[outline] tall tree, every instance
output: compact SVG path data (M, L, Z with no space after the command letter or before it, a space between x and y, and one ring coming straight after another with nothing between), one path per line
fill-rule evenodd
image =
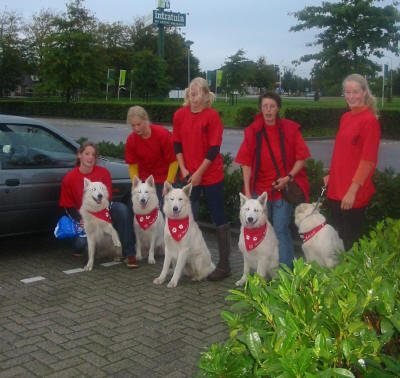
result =
M66 102L70 101L72 97L77 95L82 92L98 89L98 85L101 81L101 75L106 69L99 64L96 52L96 42L94 34L95 22L94 18L82 4L84 0L75 0L67 4L67 12L54 20L55 31L47 38L45 46L43 50L43 63L41 67L41 76L43 80L43 85L52 90L59 91Z
M259 89L260 95L264 91L274 89L276 80L276 75L274 70L274 66L270 64L267 64L265 57L261 57L255 62L251 62L249 76L248 84Z
M394 1L389 5L383 7L375 5L383 0L342 0L335 2L324 1L321 6L309 6L294 14L300 23L290 29L292 31L298 31L317 28L322 30L311 45L322 47L319 52L302 56L299 62L315 61L312 73L315 85L323 87L326 93L329 89L337 92L340 87L341 78L347 74L356 72L370 77L374 76L380 67L371 57L382 58L386 50L399 54L398 44L400 39L400 31L399 27L400 15L397 8L398 2Z
M223 67L222 68L224 72L221 85L222 89L229 93L236 91L243 93L247 84L249 77L249 61L246 57L246 53L243 49L239 49L235 54L227 58Z
M22 29L22 19L16 12L5 12L0 13L0 96L4 96L8 92L14 90L19 83L21 83L24 70L26 65L26 61L25 57L22 53L23 49L23 42L19 35Z

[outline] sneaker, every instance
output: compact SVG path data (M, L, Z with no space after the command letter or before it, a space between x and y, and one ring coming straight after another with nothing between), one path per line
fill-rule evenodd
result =
M136 256L128 256L127 258L127 262L126 264L128 268L134 269L139 267L138 262L137 264Z

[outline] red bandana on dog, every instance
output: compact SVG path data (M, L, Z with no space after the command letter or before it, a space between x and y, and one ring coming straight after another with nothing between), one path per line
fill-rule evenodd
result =
M189 217L185 217L187 218L177 219L172 219L168 218L168 226L170 233L174 240L179 241L185 236L188 230L189 226Z
M156 207L155 209L148 214L144 215L140 215L140 214L135 215L137 221L139 225L143 230L147 230L150 226L154 224L158 217L158 208Z
M266 224L260 227L256 228L248 228L244 227L244 236L245 244L247 252L249 252L255 248L261 243L264 238L266 234L267 228L267 222Z
M104 209L97 212L88 212L91 214L96 217L109 223L111 223L111 217L108 209Z
M307 242L310 239L322 229L326 224L325 222L323 223L311 230L307 232L300 235L300 236L303 240L303 243Z

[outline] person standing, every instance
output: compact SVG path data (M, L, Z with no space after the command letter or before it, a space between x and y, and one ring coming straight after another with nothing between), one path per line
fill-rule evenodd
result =
M235 162L241 165L244 183L243 192L249 198L260 195L264 192L268 192L268 215L279 240L279 261L290 267L293 265L294 251L290 228L294 206L282 198L282 192L290 181L296 182L303 192L305 202L309 197L309 184L305 168L305 161L310 155L309 150L302 137L300 130L300 125L291 120L279 118L279 111L281 107L281 98L276 92L268 92L260 96L260 113L256 115L254 121L245 129L243 141L235 158Z
M208 209L217 228L217 237L219 253L219 260L214 271L207 278L212 281L221 280L230 275L230 266L229 259L231 248L230 228L224 210L224 184L223 161L220 149L222 143L223 125L217 111L213 109L211 105L215 97L209 89L207 81L203 78L197 77L192 80L185 93L184 106L176 111L173 118L173 138L174 148L182 179L193 185L191 200L194 217L198 218L200 194L204 194Z
M94 181L102 182L107 188L109 196L110 204L109 210L112 223L118 234L122 245L122 256L127 258L127 268L138 268L136 258L135 239L133 227L133 216L132 212L127 205L121 202L112 201L112 182L110 173L107 169L96 164L98 153L97 146L91 142L86 142L81 145L77 152L77 160L76 167L66 174L62 180L59 206L64 208L67 214L81 224L82 220L79 211L82 205L84 185L84 178ZM87 246L87 242L86 237L77 237L72 240L72 245L75 252L82 253Z
M361 237L365 218L365 209L375 191L372 179L377 164L381 130L377 116L376 101L369 88L367 80L359 74L351 74L343 80L343 92L345 100L350 110L341 117L339 128L336 138L329 173L323 180L327 186L327 196L332 213L333 222L344 242L345 250L350 249L355 241Z
M132 180L136 175L140 180L144 181L152 174L156 185L157 196L161 205L162 203L162 197L163 185L165 181L172 183L174 182L178 166L174 152L171 133L165 128L159 125L151 124L148 114L144 108L140 106L133 106L129 108L127 115L127 123L131 125L133 130L131 134L128 136L125 148L125 160L129 167L129 173Z

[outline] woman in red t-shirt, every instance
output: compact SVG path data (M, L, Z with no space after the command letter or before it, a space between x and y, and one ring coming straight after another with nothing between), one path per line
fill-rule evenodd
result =
M132 180L136 175L140 180L144 181L151 175L153 175L160 204L162 203L162 197L163 185L165 181L172 183L174 182L178 166L173 148L172 138L171 134L166 128L151 123L148 114L144 108L140 106L133 106L129 108L127 115L127 123L132 126L133 132L128 136L125 148L125 160L129 167L129 173Z
M372 179L373 174L376 168L381 131L379 122L377 118L376 99L371 93L367 81L362 75L353 74L346 77L343 82L343 89L344 97L351 111L343 113L335 142L331 163L329 175L324 178L325 185L329 185L327 194L332 212L333 222L344 242L345 250L350 249L355 241L359 239L363 231L365 209L375 191Z
M138 267L136 260L135 240L133 226L133 215L131 209L125 204L121 202L111 201L112 191L112 182L110 172L104 167L98 166L96 162L98 154L96 145L91 142L84 142L77 152L77 162L76 167L66 174L62 180L59 206L64 208L67 213L77 221L81 223L81 217L79 210L82 205L84 182L84 178L94 181L101 182L107 187L110 201L110 214L112 223L118 234L122 245L122 255L127 257L127 265L130 269ZM80 253L86 248L87 244L86 237L77 237L72 240L73 247L75 251Z
M231 248L230 229L224 211L224 198L223 194L224 188L223 160L219 150L222 143L223 125L217 111L212 108L211 104L215 96L209 89L207 81L199 77L192 80L186 90L184 106L176 111L173 118L173 136L174 148L180 171L183 180L192 183L193 187L191 195L191 201L194 215L197 220L199 206L200 194L203 193L210 213L217 228L217 236L219 251L219 261L215 270L208 276L208 280L220 280L230 275L229 257Z
M309 196L309 185L305 169L305 160L311 155L303 139L300 130L300 125L290 120L279 118L279 111L281 107L281 97L274 92L268 92L260 97L260 105L261 111L250 125L246 128L243 141L236 157L235 162L241 165L243 174L244 186L244 194L249 198L255 195L260 195L264 192L268 192L268 215L279 241L279 261L292 268L294 255L294 250L290 228L294 206L282 198L281 192L290 181L295 181L302 190L306 201ZM257 142L261 149L257 152ZM257 159L256 153L260 154Z

